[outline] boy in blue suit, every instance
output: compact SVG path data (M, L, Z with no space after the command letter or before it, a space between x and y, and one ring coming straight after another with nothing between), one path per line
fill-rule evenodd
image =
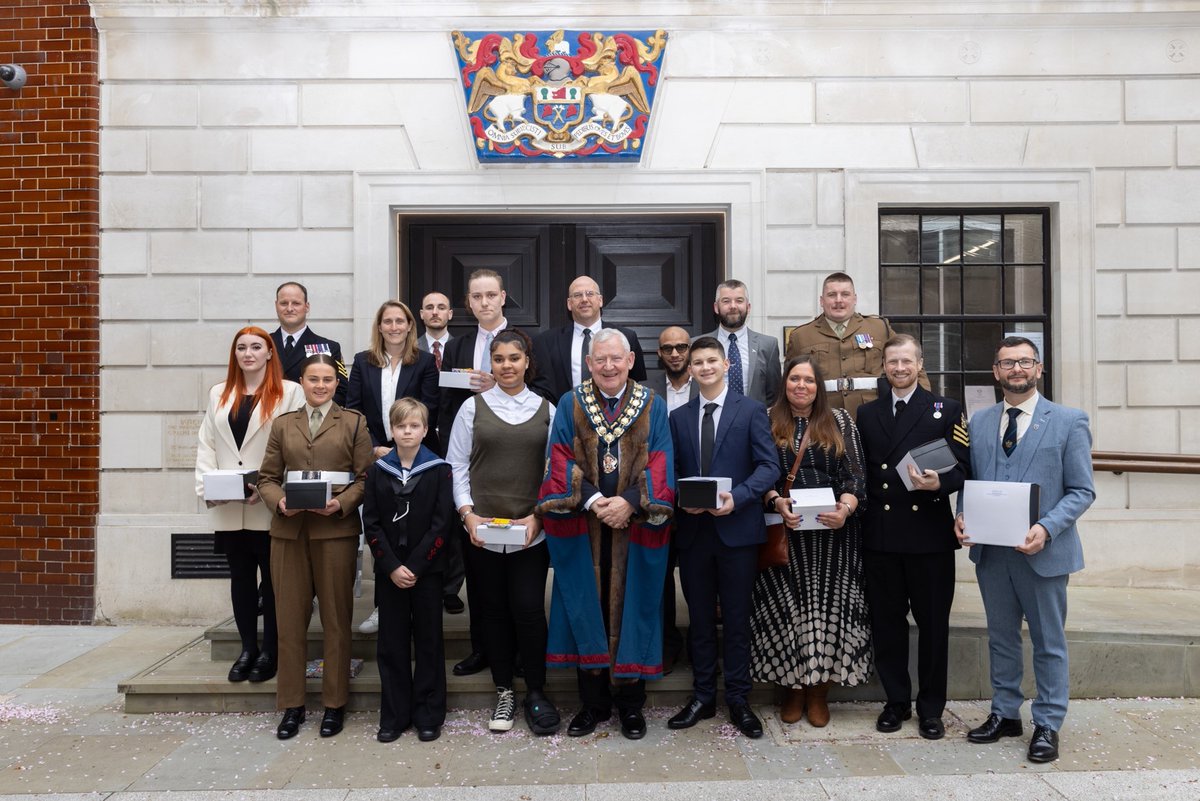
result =
M692 343L689 359L693 377L701 393L670 414L676 476L718 476L731 478L731 491L719 493L717 509L684 508L677 516L676 540L681 581L690 616L689 644L694 676L694 696L668 723L670 729L687 728L715 715L717 659L716 607L720 601L724 634L725 697L731 722L748 738L762 737L762 723L749 707L750 675L750 616L758 547L766 538L762 498L779 479L779 460L770 431L766 408L762 403L728 389L725 378L730 366L719 340L706 335Z
M1024 337L1008 337L1000 343L992 370L1004 393L1004 401L976 414L969 423L972 475L979 480L1037 483L1040 488L1039 519L1030 528L1023 545L1015 548L970 544L970 521L958 514L955 527L959 541L971 545L970 558L974 561L987 621L992 692L991 712L985 722L968 733L968 741L989 744L1003 737L1024 734L1020 717L1022 668L1021 625L1023 617L1029 626L1037 693L1031 708L1034 730L1027 753L1029 761L1043 763L1059 758L1058 734L1066 714L1069 692L1068 659L1065 625L1068 575L1083 568L1082 550L1076 523L1095 498L1091 458L1091 437L1086 413L1050 402L1038 394L1037 384L1043 370L1036 345Z

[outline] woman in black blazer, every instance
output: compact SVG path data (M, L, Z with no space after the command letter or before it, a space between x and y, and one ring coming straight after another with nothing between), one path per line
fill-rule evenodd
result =
M381 305L376 314L369 348L355 355L348 382L346 408L360 411L366 418L376 459L386 455L394 446L387 417L391 404L402 397L410 397L421 401L431 410L430 431L436 431L436 413L439 403L438 373L433 356L418 349L415 316L405 304L397 300L388 300ZM436 434L426 438L425 444L437 452ZM384 375L388 377L388 397L384 397Z
M346 407L360 412L366 417L375 459L382 458L394 448L388 414L395 400L406 397L421 401L430 410L429 433L423 443L434 452L439 451L436 429L436 417L440 399L438 373L433 355L418 349L415 317L405 304L397 300L388 300L378 308L372 330L369 349L355 354L348 382ZM359 626L359 632L374 633L378 631L378 603L372 612Z

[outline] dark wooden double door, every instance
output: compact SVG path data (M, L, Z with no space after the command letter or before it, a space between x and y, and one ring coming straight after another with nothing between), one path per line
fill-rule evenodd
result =
M724 275L724 215L708 214L606 215L527 215L505 216L420 215L400 219L400 288L415 311L425 293L438 290L449 297L455 313L450 328L455 337L476 327L465 300L467 278L475 269L488 268L502 275L507 293L505 315L509 322L531 333L564 325L571 319L565 303L569 284L581 274L595 279L604 297L603 320L634 329L648 354L655 350L660 330L675 324L695 335L715 327L712 305L715 288ZM657 360L648 358L648 367L657 367Z

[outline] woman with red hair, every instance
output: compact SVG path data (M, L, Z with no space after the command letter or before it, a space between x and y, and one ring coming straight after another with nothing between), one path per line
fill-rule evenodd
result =
M211 387L200 431L195 473L197 494L204 498L204 475L218 469L256 470L262 461L273 420L281 414L297 409L305 402L300 385L284 379L273 341L266 331L253 325L238 330L231 344L226 381ZM228 680L260 682L275 677L277 641L273 591L270 572L270 511L262 504L253 482L247 484L248 495L244 501L206 501L215 532L214 550L225 555L230 569L230 592L235 621L243 649L228 673ZM258 577L260 571L263 615L263 636L261 650L257 637Z

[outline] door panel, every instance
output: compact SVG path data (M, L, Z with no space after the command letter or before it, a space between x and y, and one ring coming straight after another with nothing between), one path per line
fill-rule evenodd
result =
M570 319L566 304L567 287L576 276L589 275L597 281L605 298L603 317L608 322L630 327L639 335L650 368L658 367L654 352L659 331L669 325L681 326L694 336L714 327L710 301L724 272L724 216L715 213L687 215L628 215L416 216L401 220L400 281L403 296L416 306L426 292L436 290L449 294L455 313L451 328L456 336L471 330L474 320L465 305L466 279L473 270L486 267L502 274L508 295L505 314L510 321L532 333L566 324Z

